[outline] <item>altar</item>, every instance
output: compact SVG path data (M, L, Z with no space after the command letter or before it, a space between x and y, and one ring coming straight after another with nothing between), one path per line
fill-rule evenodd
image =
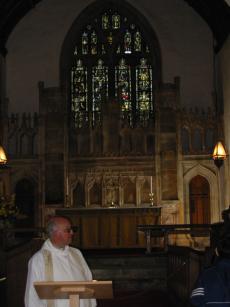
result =
M159 224L161 216L161 207L148 207L122 208L113 207L115 208L94 208L90 209L80 208L64 208L56 209L56 214L66 216L70 218L74 226L77 226L78 231L74 236L74 244L84 249L117 248L143 248L146 246L146 242L144 234L137 232L137 226L140 225Z

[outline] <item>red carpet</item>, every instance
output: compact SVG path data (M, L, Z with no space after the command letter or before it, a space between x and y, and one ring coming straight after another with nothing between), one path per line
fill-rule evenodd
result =
M166 292L153 290L147 290L149 291L144 291L132 294L123 294L119 293L114 295L114 299L110 300L98 300L98 307L175 307L170 300Z

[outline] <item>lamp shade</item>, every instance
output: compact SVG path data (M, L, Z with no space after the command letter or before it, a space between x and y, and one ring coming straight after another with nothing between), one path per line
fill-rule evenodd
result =
M5 164L6 164L7 160L5 152L2 146L0 144L0 165Z
M216 165L219 167L222 165L224 159L225 160L227 156L227 155L224 147L221 141L218 141L216 145L215 146L212 157Z

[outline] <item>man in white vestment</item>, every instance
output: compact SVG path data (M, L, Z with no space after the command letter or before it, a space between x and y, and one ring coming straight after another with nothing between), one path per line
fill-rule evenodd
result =
M41 300L38 296L33 284L36 281L80 281L88 281L92 280L92 275L90 270L80 251L77 249L69 246L72 240L73 233L70 222L67 218L55 216L50 219L47 226L47 231L49 239L45 241L41 249L33 255L29 262L25 298L25 307L69 307L69 300L65 299L49 300ZM96 299L80 299L80 307L96 307Z

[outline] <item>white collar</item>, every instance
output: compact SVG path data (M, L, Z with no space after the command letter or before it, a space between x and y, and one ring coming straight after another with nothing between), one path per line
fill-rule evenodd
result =
M42 247L42 249L46 249L50 251L52 253L59 255L68 255L69 253L69 246L65 246L64 248L58 248L54 246L50 240L51 239L47 239L44 243Z

